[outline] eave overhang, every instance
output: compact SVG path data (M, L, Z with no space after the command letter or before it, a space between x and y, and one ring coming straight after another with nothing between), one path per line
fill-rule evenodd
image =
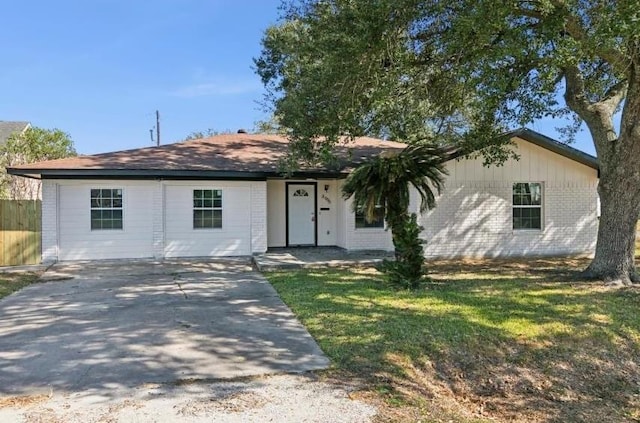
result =
M200 170L167 170L145 169L41 169L31 168L27 169L13 168L7 168L8 174L36 179L115 179L154 180L158 179L167 180L263 180L270 178L281 178L285 177L281 172L255 172ZM301 171L285 176L289 178L311 178L315 179L330 178L345 178L349 173L338 171Z

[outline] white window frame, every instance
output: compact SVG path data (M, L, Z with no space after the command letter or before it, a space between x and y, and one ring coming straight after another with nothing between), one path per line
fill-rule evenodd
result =
M536 232L540 232L544 230L544 201L545 191L543 182L533 181L529 181L525 182L519 181L521 182L513 182L511 189L511 227L514 232L529 232L533 231ZM514 194L514 189L516 184L526 184L530 185L534 184L539 185L540 189L540 205L516 205L513 200ZM540 228L515 228L515 222L513 214L514 209L539 209L540 223Z
M90 231L123 231L125 227L124 223L125 219L124 207L125 199L125 190L120 187L93 187L89 189L90 199ZM93 227L93 211L121 211L121 227L117 228L106 228L102 227L98 228ZM121 201L120 206L114 206L113 203L109 207L99 206L93 206L93 191L97 190L99 191L106 190L111 190L111 198L113 201L113 191L120 191L120 199Z
M220 188L192 188L192 224L193 230L219 230L223 228L224 224L223 214L224 198L223 190ZM212 222L214 226L196 226L196 216L195 218L196 211L211 211L213 212L220 211L220 226L215 226L215 218L212 215ZM196 199L196 191L200 191L204 194L205 191L212 191L211 202L211 206L205 206L204 201L208 200L204 196L199 199ZM215 207L215 200L220 199L220 205ZM197 206L195 201L202 201L201 205ZM219 192L220 198L215 197L217 191Z

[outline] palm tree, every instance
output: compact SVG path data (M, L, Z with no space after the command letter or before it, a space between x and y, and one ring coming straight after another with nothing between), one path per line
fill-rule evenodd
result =
M447 173L444 163L445 151L440 147L425 145L408 146L396 155L383 154L361 165L350 174L342 188L342 194L345 199L353 197L353 210L362 212L368 222L373 222L380 207L384 207L386 222L392 233L396 259L395 263L388 263L385 267L389 274L394 277L392 281L401 283L405 287L415 288L423 275L423 250L419 235L422 229L418 225L415 213L409 214L410 186L416 189L420 197L420 213L424 212L436 206L436 196L434 189L439 195L444 185L444 177Z

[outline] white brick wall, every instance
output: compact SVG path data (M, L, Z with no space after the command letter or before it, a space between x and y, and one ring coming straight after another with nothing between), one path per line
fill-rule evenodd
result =
M57 182L45 179L42 183L42 227L41 231L42 243L42 262L47 263L56 262L58 259L58 211L57 207L58 187Z
M337 181L337 190L338 194L335 209L336 207L336 245L343 248L347 249L346 238L346 228L348 217L345 202L342 198L342 186L345 180Z
M58 180L58 260L70 260L136 258L153 258L153 199L158 183L153 181L127 180ZM105 230L91 230L90 207L91 189L122 189L123 201L123 229Z
M164 253L165 257L214 257L250 255L252 250L251 243L251 188L252 182L238 181L165 181L165 246ZM193 228L193 189L205 189L222 190L222 228Z
M438 201L438 206L420 218L420 223L425 229L422 234L425 241L425 256L430 257L462 257L589 254L595 247L597 230L595 182L580 185L570 182L543 182L543 230L512 230L511 182L485 182L458 183L448 187Z
M437 207L419 218L420 223L425 229L422 235L425 240L425 256L430 257L462 257L591 254L595 248L598 223L596 208L597 202L597 171L525 141L517 141L519 161L509 161L502 167L483 167L481 160L460 160L447 163L449 174L446 180L446 188L437 201ZM543 230L512 230L512 184L516 182L539 182L543 184ZM415 194L412 209L417 212L417 199Z
M258 181L251 184L251 249L253 254L266 252L267 248L267 181Z
M150 256L157 258L182 255L180 248L200 253L206 250L210 256L257 253L265 252L267 248L266 182L237 182L167 181L163 182L141 181L116 181L44 180L43 185L42 224L42 262L52 262L60 260ZM189 194L194 186L209 186L222 187L225 192L225 230L197 234L202 236L197 239L184 235L192 228L191 199L180 202L186 211L178 220L189 228L185 231L179 231L187 240L175 239L176 231L171 232L172 237L168 238L167 223L167 207L175 207L171 210L174 215L177 208L167 198L167 189L182 188ZM88 191L92 186L112 186L125 187L125 230L97 232L84 228L89 215ZM60 189L65 189L64 213L60 213ZM113 250L116 246L120 256L115 253L104 257L99 254ZM199 240L207 243L209 249L197 249ZM148 249L140 243L148 238ZM60 253L61 244L65 249L66 255ZM129 247L135 241L136 248Z
M385 230L385 228L355 228L355 215L351 208L352 201L350 199L345 202L343 209L343 217L345 220L345 248L348 250L380 250L391 251L394 249L390 230Z
M159 259L164 257L165 233L165 216L164 212L165 200L165 186L163 182L159 182L153 187L152 204L152 228L153 232L152 239L152 249L154 258Z

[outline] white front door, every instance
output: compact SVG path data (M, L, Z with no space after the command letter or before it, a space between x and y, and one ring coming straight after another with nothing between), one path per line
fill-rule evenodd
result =
M287 184L288 208L287 212L288 238L288 245L315 245L316 241L315 236L315 184Z

